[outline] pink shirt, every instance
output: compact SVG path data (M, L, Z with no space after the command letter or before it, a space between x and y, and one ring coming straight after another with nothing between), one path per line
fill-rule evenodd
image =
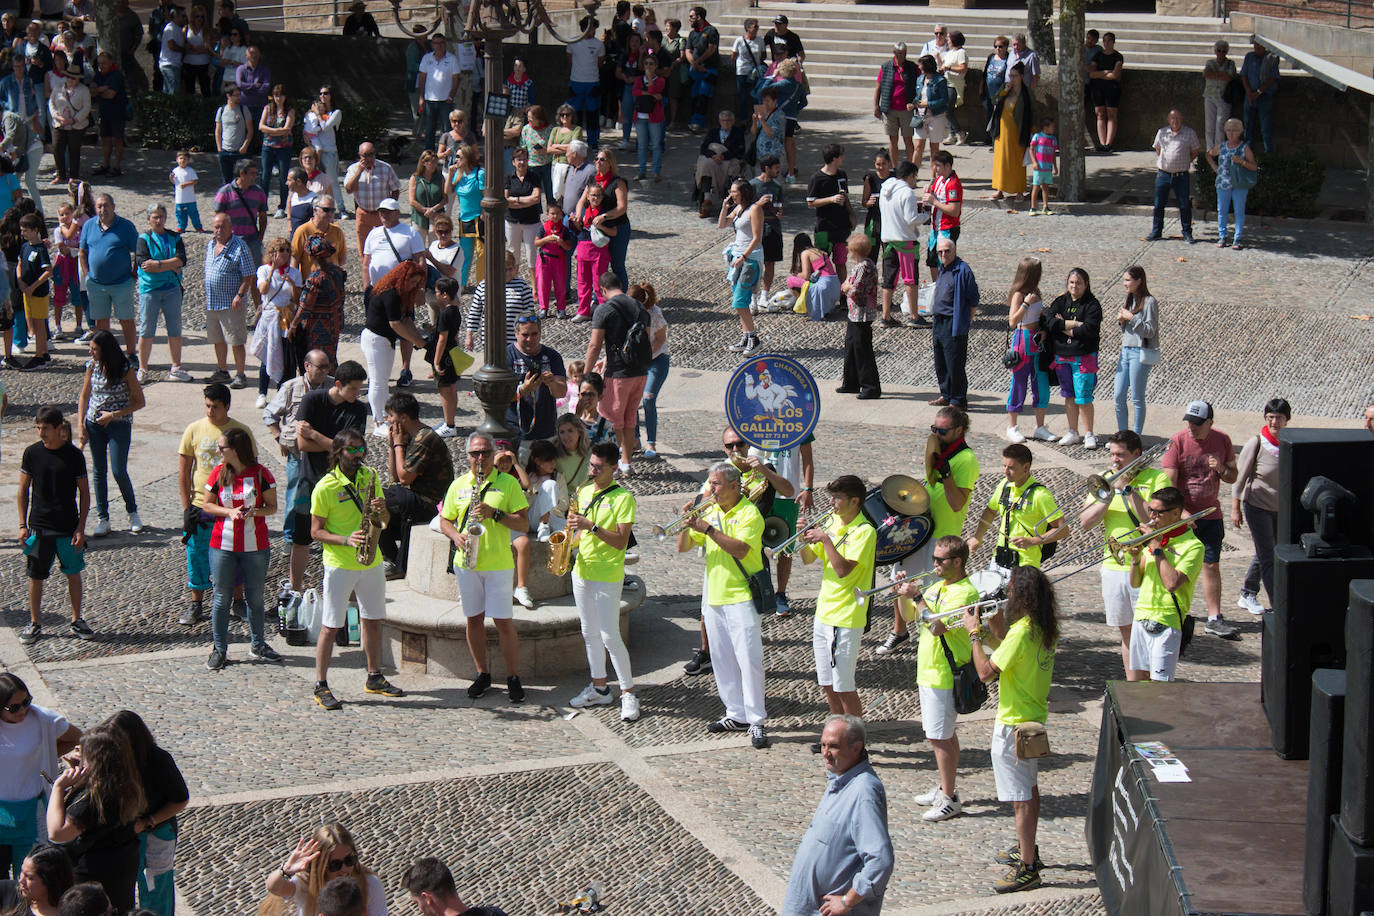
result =
M1163 470L1177 470L1177 486L1184 493L1184 514L1191 514L1212 507L1220 508L1218 495L1221 481L1219 472L1236 459L1232 441L1225 433L1213 428L1202 442L1198 442L1186 428L1172 437L1160 465ZM1215 456L1219 464L1219 470L1212 470L1207 463L1208 456ZM1215 512L1205 518L1209 520L1222 520L1221 513Z
M241 474L230 476L224 463L213 469L205 485L207 492L214 492L220 505L230 508L260 508L264 506L263 493L274 488L275 481L270 471L260 465L248 466ZM226 551L245 552L269 549L270 543L266 519L260 515L240 521L217 515L211 535L210 547Z

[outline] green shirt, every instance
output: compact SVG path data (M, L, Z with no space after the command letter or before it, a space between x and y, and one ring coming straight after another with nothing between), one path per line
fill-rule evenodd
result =
M1105 538L1121 539L1132 532L1144 519L1138 518L1133 521L1127 508L1129 504L1128 498L1114 492L1103 519L1104 529L1104 568L1127 572L1130 568L1129 557L1127 564L1118 564L1106 545ZM1141 494L1146 503L1157 490L1171 485L1164 472L1149 467L1138 472L1129 485ZM1085 505L1091 505L1094 499L1091 495L1085 498Z
M578 536L574 573L585 581L608 582L622 582L624 577L624 550L613 548L592 531L584 529ZM588 514L585 507L591 506L596 493L595 482L589 482L577 491L575 499L580 513L586 515L603 531L615 532L620 524L634 523L636 514L636 502L632 492L617 483L613 483Z
M941 480L927 483L933 524L932 540L948 535L960 535L971 503L971 492L966 499L962 508L957 512L951 508L945 493L945 483ZM950 478L958 487L971 491L979 478L979 468L976 456L971 447L959 451L949 459Z
M493 470L481 488L475 488L475 476L470 472L455 480L446 491L440 512L441 516L458 526L474 495L480 490L485 491L480 502L508 513L518 512L529 506L526 496L516 477ZM514 562L510 544L510 528L490 518L481 522L483 529L476 567L476 571L488 571L514 569ZM454 561L455 570L464 566L465 550L456 550ZM475 510L467 515L466 524L470 525L477 521Z
M1026 722L1046 723L1048 707L1047 701L1053 670L1056 646L1046 649L1038 631L1032 628L1030 618L1023 617L1009 626L1006 637L992 654L991 661L999 669L997 723L1005 725L1014 725Z
M922 630L919 637L916 675L918 686L936 689L953 689L953 675L939 638L931 633L929 624L922 623ZM967 577L957 582L949 583L942 580L924 591L922 598L929 611L936 614L976 603L981 599L978 590ZM970 637L959 618L947 619L944 637L957 666L969 662L972 653Z
M707 602L718 607L730 604L750 602L752 598L746 579L735 559L727 553L705 534L691 529L689 538L698 545L704 545L706 555ZM746 542L750 547L746 556L738 562L748 575L763 569L762 548L763 518L755 506L746 499L742 499L728 512L723 514L718 506L708 511L706 519L726 536Z
M1058 515L1057 506L1049 489L1037 483L1032 474L1021 487L1015 487L1009 480L1003 479L995 488L988 504L999 516L995 523L997 530L996 546L1010 546L1009 538L1043 536L1048 532L1047 523ZM1033 545L1025 548L1012 547L1019 555L1021 565L1039 567L1041 560L1041 545ZM1002 503L1003 493L1009 489L1008 504L1004 509ZM1009 537L1007 520L1003 515L1004 511L1009 512L1011 520ZM1040 523L1039 530L1032 530L1036 523Z
M847 526L841 523L837 514L824 525L840 556L847 560L855 561L855 566L847 577L839 578L830 564L825 550L821 543L809 544L804 547L823 563L823 577L816 608L816 620L822 624L844 628L863 628L867 619L868 599L855 599L854 588L869 588L873 583L877 538L877 531L860 511Z
M1135 611L1135 619L1156 621L1181 630L1181 617L1188 614L1199 574L1203 563L1205 547L1190 528L1181 535L1169 538L1163 549L1168 560L1186 578L1172 594L1165 588L1160 578L1157 559L1144 552L1144 575Z
M372 498L384 498L378 473L365 466L360 466L355 482L348 479L338 467L332 469L315 485L310 499L311 514L325 519L325 528L329 533L347 537L360 529L363 513L349 491L351 483L355 495L366 505ZM323 562L326 567L350 570L360 570L375 567L383 561L379 550L370 567L356 562L356 548L351 545L322 542Z

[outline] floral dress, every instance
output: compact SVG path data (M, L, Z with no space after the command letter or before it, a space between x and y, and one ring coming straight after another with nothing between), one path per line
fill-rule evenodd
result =
M302 356L312 349L319 349L327 353L331 364L337 364L337 348L343 325L345 274L336 264L329 262L313 271L305 281L300 308L297 354Z

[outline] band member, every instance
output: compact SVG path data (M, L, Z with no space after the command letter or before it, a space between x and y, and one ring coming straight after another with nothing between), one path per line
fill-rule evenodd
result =
M898 564L898 569L908 576L918 575L932 569L932 556L935 543L940 537L961 535L970 504L970 498L980 472L975 452L964 442L969 426L969 417L962 408L947 405L937 412L926 447L925 462L925 478L933 524L931 536L926 545ZM880 655L890 654L909 638L906 620L915 618L909 601L899 596L894 603L894 626L886 641L874 651Z
M778 481L770 477L769 481L775 492L770 509L764 514L777 517L786 523L788 539L797 533L799 514L813 510L814 465L813 452L814 435L809 435L800 443L787 449L764 450L751 446L744 461L751 473L761 473L763 468L773 468ZM776 556L776 616L783 618L790 617L792 613L787 592L794 557L788 554ZM730 429L725 435L726 440L740 437Z
M488 668L485 617L493 619L506 669L509 700L514 703L524 702L525 692L518 676L518 640L512 619L514 561L509 532L528 532L528 501L518 479L495 469L495 444L487 434L475 432L466 440L469 471L450 484L440 511L440 531L455 544L454 569L466 622L467 644L478 675L466 690L470 698L479 698L490 688L492 680ZM478 538L475 561L470 569L466 562L471 538ZM480 525L481 534L468 533Z
M842 475L826 486L834 514L823 525L807 529L801 534L803 563L822 560L823 570L813 626L813 647L818 683L822 688L830 713L862 717L862 706L857 690L855 674L859 650L868 615L868 598L855 598L855 588L869 588L873 582L877 537L877 532L861 511L865 495L864 482L854 475Z
M729 462L718 462L709 469L707 498L714 498L715 506L693 518L678 537L678 552L685 552L696 546L705 546L706 572L706 595L703 620L711 642L717 649L713 667L718 693L725 706L725 715L706 727L711 734L747 729L753 746L761 750L769 745L765 730L764 672L759 618L753 602L747 577L764 569L762 554L763 517L755 506L741 496L740 470ZM693 506L690 502L682 508L687 511Z
M931 807L922 816L925 821L936 822L956 816L963 809L955 786L960 748L956 731L956 711L953 693L953 668L967 664L971 655L968 635L955 617L921 624L922 632L918 641L917 677L922 727L934 750L940 781L939 785L914 798L918 804ZM916 598L915 613L934 615L975 604L981 599L979 593L967 576L966 567L969 551L963 539L956 535L946 535L935 541L933 564L941 578L922 593L918 581L904 582L895 587L899 595Z
M610 704L614 700L606 679L606 654L610 655L621 689L621 719L634 722L641 714L635 691L629 656L620 631L620 602L624 579L625 555L636 513L635 496L613 479L620 456L618 447L613 441L593 444L588 463L591 479L577 491L567 517L566 535L576 538L577 555L572 575L573 594L579 612L592 680L591 684L569 702L575 708Z
M1017 727L1037 722L1042 728L1047 719L1049 693L1059 633L1055 595L1048 579L1039 569L1024 566L1012 570L1005 611L992 617L985 627L976 608L967 611L962 622L970 636L973 660L979 675L985 682L998 681L998 708L991 744L991 756L998 800L1013 804L1017 843L997 856L997 862L1011 866L1008 874L993 884L999 894L1039 887L1041 863L1036 838L1040 804L1037 759L1017 756Z
M1102 521L1106 539L1129 537L1147 516L1146 501L1159 489L1170 486L1167 476L1158 469L1143 466L1129 479L1114 480L1112 496L1106 502L1100 501L1092 494L1087 495L1087 506L1079 518L1083 531L1090 531ZM1131 564L1118 563L1104 540L1104 558L1101 568L1101 586L1107 625L1118 627L1124 668L1130 680L1130 645L1135 606L1140 591L1131 585ZM1141 456L1142 448L1140 437L1132 430L1121 430L1107 438L1113 472L1118 472Z
M993 565L1005 571L1021 566L1041 566L1043 546L1062 540L1069 532L1050 491L1035 480L1031 472L1033 454L1025 444L1013 443L1002 450L1004 480L999 482L978 522L975 535L966 542L971 555L978 549L989 526L996 522L998 529Z
M337 630L347 625L347 611L350 595L355 597L360 616L362 644L367 664L366 692L391 697L403 697L403 691L388 682L380 671L381 623L385 616L385 582L380 551L375 551L368 564L358 562L358 547L366 543L369 536L362 530L365 513L373 524L384 528L389 518L378 473L363 465L367 444L361 433L348 428L334 437L330 455L330 470L313 488L310 502L312 539L321 543L323 558L323 619L317 643L314 700L327 711L343 708L326 682Z
M1182 491L1174 487L1163 487L1152 494L1147 508L1149 520L1142 533L1163 532L1147 542L1132 547L1131 585L1139 590L1132 631L1127 675L1129 680L1172 681L1181 650L1183 622L1189 612L1199 575L1203 567L1205 546L1188 526L1164 532L1182 517L1184 498Z

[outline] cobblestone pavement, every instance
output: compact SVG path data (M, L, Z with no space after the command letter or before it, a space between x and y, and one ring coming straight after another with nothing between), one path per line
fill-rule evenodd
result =
M631 645L646 715L630 726L606 709L565 718L582 678L530 684L530 702L514 707L499 690L473 703L457 682L412 675L395 676L409 696L385 703L361 693L361 650L337 651L331 683L348 705L330 716L309 702L313 650L283 647L284 665L247 664L244 627L235 625L230 667L215 674L203 669L209 628L176 625L185 592L174 473L179 432L200 413L199 385L164 384L165 350L158 345L131 462L147 533L119 532L91 546L86 611L99 636L89 643L54 635L25 650L13 636L26 615L18 552L5 544L0 662L28 679L38 696L87 727L121 705L137 709L176 755L194 791L178 868L187 913L252 913L265 876L300 834L325 819L342 819L384 881L392 907L412 912L396 883L410 858L434 852L449 861L467 897L518 913L542 912L592 879L604 881L611 913L677 914L708 899L726 913L765 914L778 905L797 840L824 786L823 767L809 751L824 713L811 668L808 625L819 574L798 564L789 588L798 616L764 623L773 749L756 753L740 738L707 736L702 725L721 713L711 677L687 678L680 667L696 644L701 562L647 536L649 524L670 519L720 453L721 393L738 327L728 312L720 251L727 233L696 217L685 199L695 139L672 137L664 183L634 190L631 276L655 282L671 324L672 375L660 396L660 461L638 463L630 482L640 499L640 566L651 597L631 621ZM1151 374L1147 442L1176 432L1182 402L1207 395L1239 446L1259 424L1258 406L1274 393L1289 397L1304 424L1349 424L1369 393L1374 361L1364 291L1370 286L1374 233L1360 225L1253 219L1246 251L1217 250L1200 222L1198 246L1141 240L1149 216L1136 207L1035 219L986 203L987 149L956 149L969 192L961 250L981 281L983 306L970 343L974 447L984 473L974 493L975 514L997 480L1006 383L1002 302L1017 261L1029 253L1044 260L1046 297L1055 295L1069 266L1084 266L1111 316L1125 267L1142 263L1163 306L1165 361ZM871 653L890 628L890 603L877 602L858 679L874 731L873 758L888 790L899 865L888 898L889 913L1101 913L1081 838L1103 686L1121 673L1116 633L1101 622L1098 575L1090 570L1058 585L1064 631L1051 694L1053 759L1045 766L1042 836L1047 887L1014 900L992 897L990 855L1011 842L1011 812L994 800L986 751L991 709L965 718L960 778L967 814L946 824L926 825L910 798L929 787L935 765L920 728L910 649L882 659ZM933 382L928 332L901 328L875 332L886 398L861 404L829 393L840 366L843 324L769 315L758 319L766 348L801 357L824 384L815 481L855 472L875 484L890 473L919 474ZM1251 551L1247 532L1230 532L1222 560L1223 608L1242 631L1237 643L1199 635L1178 673L1188 680L1258 681L1260 625L1233 605ZM40 404L75 405L85 347L59 343L53 370L4 374L11 404L0 492L13 494L18 452L33 439L28 420ZM847 170L856 186L875 138L871 120L810 111L801 140L804 172L826 141L851 145ZM1036 474L1064 504L1086 473L1107 467L1106 452L1036 445ZM186 281L187 365L202 378L212 367L200 313L204 238L192 238ZM116 192L120 212L131 217L165 192L166 154L134 153L122 189ZM1109 397L1118 339L1109 322L1103 337L1097 432L1114 427ZM545 339L571 360L584 352L586 327L551 321ZM44 600L45 625L54 634L66 613L61 579L53 579ZM787 189L786 232L810 230L801 186ZM419 363L415 388L427 420L438 421L438 398ZM352 297L341 353L357 359L361 307ZM237 393L233 415L258 428L251 390ZM480 411L464 381L459 424L471 427ZM347 223L352 291L362 276ZM1091 546L1093 539L1075 532L1060 556ZM277 555L269 579L273 593L285 563ZM1054 406L1049 425L1062 431L1062 408Z

